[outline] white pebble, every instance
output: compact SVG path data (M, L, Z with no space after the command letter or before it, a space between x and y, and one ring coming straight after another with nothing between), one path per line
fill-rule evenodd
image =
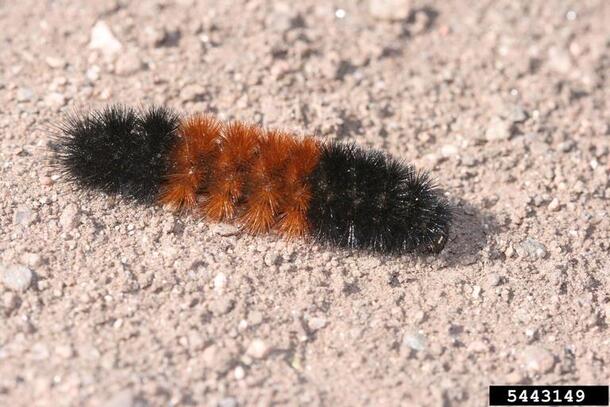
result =
M259 324L263 321L263 314L257 311L253 311L249 313L248 317L248 321L250 325L255 326Z
M252 340L248 346L246 352L247 355L253 358L257 359L261 359L267 356L270 351L270 347L261 339L257 338Z
M231 236L238 234L239 230L240 229L236 226L232 224L222 223L218 223L211 226L210 229L212 232L220 236L226 237Z
M66 102L66 98L65 97L62 93L56 92L50 92L45 98L45 103L50 106L55 107L60 107L64 106Z
M228 398L221 399L217 404L218 407L237 407L237 401L235 398L231 397L226 397Z
M441 147L441 155L444 157L449 157L458 154L458 149L455 145L449 144L448 144Z
M489 141L502 140L506 140L510 138L511 133L509 124L498 117L495 117L490 120L485 135L485 139Z
M551 47L548 52L548 63L550 68L557 72L561 74L566 74L570 72L573 67L573 63L570 55L568 51L562 47Z
M42 258L39 254L35 253L24 253L21 257L21 261L26 264L26 265L31 267L35 267L39 266L42 262Z
M80 214L77 206L73 204L69 204L63 210L59 220L60 225L66 229L72 229L78 225L80 218Z
M532 258L536 258L541 259L545 258L547 255L547 250L545 245L536 240L529 237L521 243L521 247L524 251L526 255Z
M553 369L555 362L554 355L547 349L537 346L532 346L526 349L525 349L522 355L522 362L526 370L527 370L533 373L546 373Z
M369 0L369 11L373 17L384 20L402 20L407 18L411 10L410 0Z
M245 371L242 366L237 366L234 371L234 376L236 380L242 380L245 376Z
M482 353L487 351L488 350L488 346L483 341L479 340L475 340L468 345L468 349L470 352L477 353Z
M492 273L487 276L486 281L487 285L490 287L495 287L500 285L502 281L502 277L498 274L496 273Z
M549 210L554 211L558 211L560 208L560 203L558 199L556 198L555 198L549 203L548 208Z
M214 277L213 281L214 289L219 292L223 290L226 285L227 281L227 279L226 275L222 272L220 272Z
M421 351L425 349L426 345L426 337L422 334L416 331L409 331L404 334L402 344L407 347L413 350L417 351Z
M314 332L321 329L325 327L328 321L324 318L318 317L313 317L308 319L307 324L309 328L312 332Z
M34 94L34 92L29 88L25 87L23 88L19 88L17 92L17 101L20 102L25 102L29 101L33 98Z
M132 407L134 404L134 395L132 391L128 389L126 389L118 392L113 395L110 399L106 400L103 404L104 407Z
M25 207L20 207L15 211L13 220L15 224L24 226L28 226L34 222L36 218L36 214L29 208Z
M98 21L93 27L91 31L91 37L89 45L89 49L99 50L108 56L116 53L122 49L122 45L119 40L115 37L110 28L104 21Z
M98 65L94 65L90 67L89 67L86 72L86 77L92 82L94 82L98 80L100 76L100 72L101 70L99 66Z
M15 291L20 291L22 292L28 289L32 283L33 275L32 271L28 268L24 266L20 265L14 265L6 268L2 268L1 276L3 284L8 288Z
M480 296L481 291L481 287L477 285L476 284L473 288L472 293L472 297L476 299L478 299Z
M62 68L65 66L65 62L63 59L55 57L47 57L45 60L48 66L55 69Z
M343 9L340 8L335 11L335 17L339 19L341 19L345 18L346 14L346 11Z

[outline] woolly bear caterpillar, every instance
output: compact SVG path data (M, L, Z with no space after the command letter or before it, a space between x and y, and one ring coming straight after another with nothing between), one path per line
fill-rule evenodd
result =
M223 123L209 116L197 115L184 119L168 108L154 107L138 110L120 105L111 105L101 110L81 115L69 116L60 126L57 157L67 178L85 187L122 195L144 203L158 202L179 209L191 209L212 220L235 220L251 233L275 231L288 236L310 236L320 242L342 247L371 250L383 253L440 252L446 243L451 222L451 210L427 175L378 151L365 150L355 145L321 141L313 138L298 139L283 131L267 130L242 122Z

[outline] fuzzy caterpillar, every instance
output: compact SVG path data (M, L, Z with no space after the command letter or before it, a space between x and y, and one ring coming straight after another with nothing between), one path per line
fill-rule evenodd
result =
M283 131L267 130L242 122L223 123L207 115L197 115L184 119L168 108L154 107L138 110L120 105L112 105L98 111L68 117L59 127L57 157L66 178L85 187L125 196L144 203L158 202L179 209L190 209L213 221L237 221L250 233L260 233L274 230L289 237L310 236L320 242L335 246L369 250L383 253L440 252L447 241L451 219L451 210L427 175L378 151L365 150L355 145L321 141L310 137L299 139Z

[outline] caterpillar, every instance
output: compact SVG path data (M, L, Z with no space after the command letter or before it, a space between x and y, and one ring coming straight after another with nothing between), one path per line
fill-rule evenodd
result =
M68 115L58 126L56 157L64 177L82 187L120 195L142 203L167 205L177 210L191 210L212 221L237 221L246 232L255 234L274 231L290 238L310 236L315 241L337 247L360 249L389 254L399 254L412 252L437 253L443 249L447 240L452 217L450 206L426 173L378 151L364 149L354 144L322 141L313 137L298 138L283 130L269 130L242 121L224 122L204 113L182 118L170 108L155 106L136 109L122 105L110 105L99 110Z

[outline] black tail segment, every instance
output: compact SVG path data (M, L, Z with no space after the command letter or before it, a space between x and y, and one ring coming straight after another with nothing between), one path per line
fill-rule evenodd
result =
M120 105L112 105L101 110L83 114L74 114L67 117L60 127L57 157L63 168L65 175L71 180L89 188L122 195L144 203L152 203L158 195L161 184L169 169L168 155L177 140L177 129L179 125L179 116L168 108L153 107L140 111Z
M426 173L418 172L412 167L401 163L377 151L366 151L354 145L330 143L323 146L318 167L313 171L310 181L312 196L308 213L313 235L321 242L343 247L371 250L384 253L404 253L417 251L431 253L439 253L446 243L451 221L451 212L447 203L442 199Z

